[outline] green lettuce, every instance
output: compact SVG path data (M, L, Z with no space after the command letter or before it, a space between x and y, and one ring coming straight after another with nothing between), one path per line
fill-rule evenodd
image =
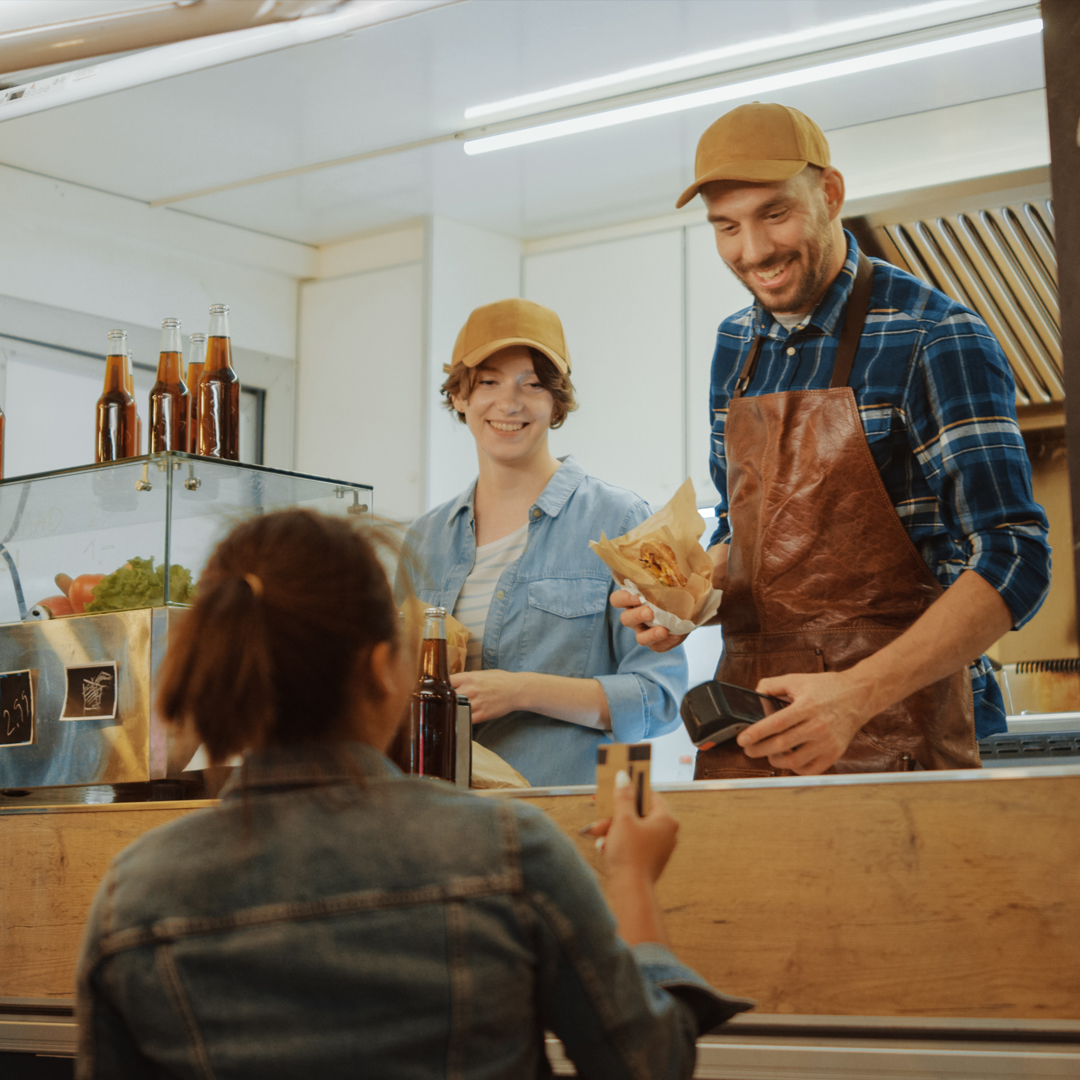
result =
M93 600L85 609L90 612L100 612L159 606L164 605L165 565L154 567L154 560L132 557L128 564L103 578L93 589ZM189 570L174 563L169 569L170 603L191 603L195 590Z

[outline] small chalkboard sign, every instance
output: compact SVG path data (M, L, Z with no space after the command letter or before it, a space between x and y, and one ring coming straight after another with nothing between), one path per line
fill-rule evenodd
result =
M0 747L12 747L32 744L35 740L35 718L32 671L26 670L18 672L0 673Z
M66 668L67 690L64 708L60 720L114 719L117 712L117 663L113 661L86 665L70 666Z

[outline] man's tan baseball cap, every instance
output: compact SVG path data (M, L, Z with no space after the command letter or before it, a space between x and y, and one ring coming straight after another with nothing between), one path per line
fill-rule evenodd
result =
M461 363L468 367L474 367L499 350L514 345L524 345L538 350L546 356L565 374L569 374L571 366L561 321L553 310L537 303L521 298L510 298L476 308L470 315L457 337L452 356L452 365Z
M708 127L698 142L695 163L695 181L680 196L675 208L680 208L692 199L707 182L720 179L767 183L782 181L794 176L809 164L824 168L830 165L829 147L824 134L815 122L796 109L778 104L756 102L736 107Z

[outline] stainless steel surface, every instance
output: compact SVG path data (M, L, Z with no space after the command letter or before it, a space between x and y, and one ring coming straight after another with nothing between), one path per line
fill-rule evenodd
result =
M1061 404L1064 397L1053 211L1047 175L1040 169L999 178L996 191L991 180L973 181L905 193L888 206L877 206L863 215L889 260L976 311L985 320L1004 350L1017 382L1017 406ZM863 207L852 203L846 212L855 217Z
M961 1077L978 1080L1034 1080L1038 1078L1074 1078L1080 1074L1080 1023L1072 1021L770 1015L750 1013L739 1016L713 1034L698 1040L694 1077L703 1080L934 1080ZM556 1076L577 1075L559 1040L549 1035L546 1050Z
M184 763L169 760L174 738L152 710L155 682L167 644L168 628L185 615L184 609L160 608L98 614L36 622L0 625L0 671L35 670L36 743L28 746L0 747L0 789L20 789L62 785L103 785L143 782L177 774ZM66 666L116 660L117 664L117 718L102 720L60 720L66 695Z
M1017 379L1017 405L1047 404L1064 400L1055 258L1052 251L1053 215L1049 199L885 226L878 231L890 259L979 313L991 328L1003 348Z
M754 779L720 780L652 783L653 790L661 792L738 790L756 788L845 786L865 784L925 784L962 782L967 783L998 783L1026 779L1068 776L1080 777L1080 765L1047 765L996 771L976 769L925 771L906 773L874 773ZM484 797L511 798L586 795L595 793L595 785L478 790L473 793Z
M1080 658L1023 661L1005 664L995 674L1009 714L1044 714L1080 711Z
M1016 715L1009 714L1006 719L1009 732L1015 733L1070 731L1080 730L1080 712L1055 712L1051 713L1027 713Z
M471 785L472 747L472 734L471 705L466 697L459 695L457 699L456 730L456 768L455 773L457 786L469 789Z
M767 1015L754 1013L739 1017L715 1034L699 1039L695 1077L729 1080L861 1080L873 1078L904 1080L943 1080L954 1077L1002 1080L1075 1077L1080 1074L1080 1021ZM69 999L0 999L0 1051L73 1056L77 1048L73 1004ZM558 1038L548 1035L545 1049L556 1076L577 1075Z

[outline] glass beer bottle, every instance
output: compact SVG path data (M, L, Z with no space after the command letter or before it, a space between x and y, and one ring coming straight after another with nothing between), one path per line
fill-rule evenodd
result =
M137 401L135 394L132 369L133 365L132 353L128 352L125 358L125 385L135 404L135 452L133 456L141 455L143 443L143 426L141 416L138 411Z
M199 381L205 365L206 345L206 335L194 332L189 339L189 350L186 377L186 384L189 392L188 445L185 449L192 454L197 453L198 433L198 405Z
M188 450L188 389L182 376L180 320L168 318L162 322L162 336L156 380L149 397L149 453Z
M228 323L229 308L224 304L210 306L211 318L205 365L199 385L198 416L199 420L197 454L232 460L239 460L239 404L240 384L231 363L231 352Z
M127 389L127 361L126 332L122 330L110 330L103 395L97 401L96 417L95 461L101 463L136 456L136 411L134 398Z
M395 760L404 772L455 781L456 773L456 730L457 694L449 679L447 653L446 608L428 608L425 612L425 623L420 665L420 677L411 699L408 714L395 747Z

